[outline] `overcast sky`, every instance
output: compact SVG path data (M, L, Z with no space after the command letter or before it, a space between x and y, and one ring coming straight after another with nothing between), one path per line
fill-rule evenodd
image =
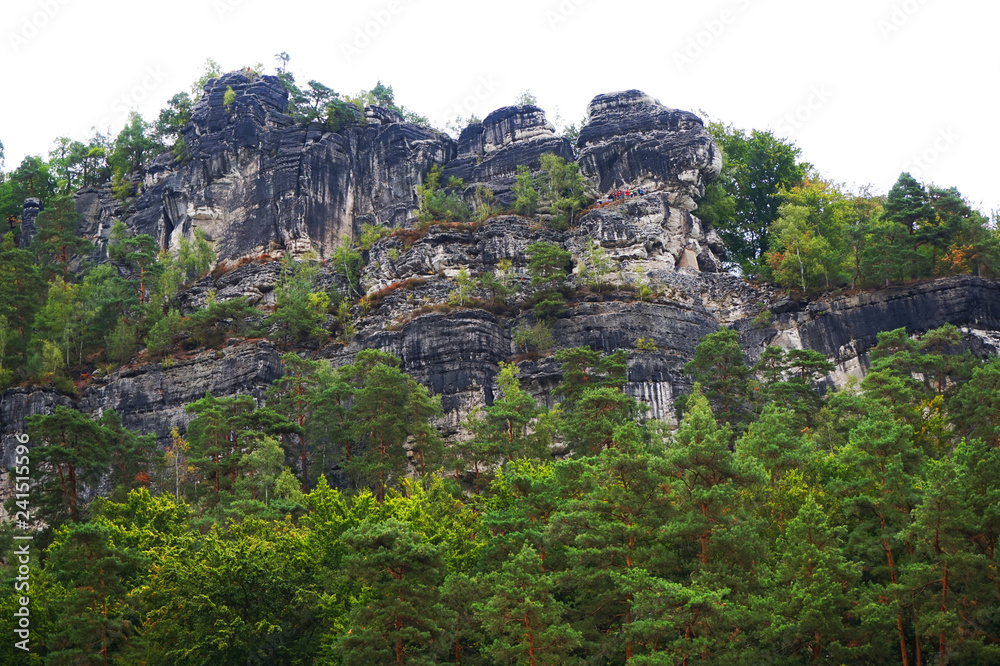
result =
M94 125L120 130L131 107L151 121L174 93L187 90L212 57L227 71L260 62L272 74L277 51L291 54L289 68L301 84L315 78L343 94L371 88L378 79L394 88L397 102L426 116L440 128L458 113L484 116L530 89L551 120L580 121L590 100L599 93L638 87L671 107L703 112L741 128L771 129L794 142L825 177L853 186L869 183L885 193L904 169L925 182L956 187L984 212L1000 209L996 162L1000 141L993 125L998 113L1000 54L995 45L1000 3L977 0L711 0L707 1L511 0L486 4L468 0L355 0L348 2L237 0L172 0L163 4L126 0L5 0L0 26L4 100L0 105L0 138L6 149L6 171L14 170L26 154L46 154L58 135L86 141Z

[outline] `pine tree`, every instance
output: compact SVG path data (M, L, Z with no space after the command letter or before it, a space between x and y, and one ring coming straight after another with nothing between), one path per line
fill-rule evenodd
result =
M119 547L115 542L116 532L105 523L91 522L69 526L60 531L49 551L47 566L67 591L67 595L58 601L57 626L49 637L50 650L47 663L65 665L87 663L109 664L136 629L128 620L132 613L126 597L138 575L148 564L148 559L133 549Z
M684 365L684 372L690 374L696 382L700 384L704 395L712 405L716 418L737 432L742 432L751 416L754 398L754 385L735 331L726 328L704 336L696 347L693 359Z
M697 383L688 403L688 411L667 450L667 461L677 514L674 520L664 527L665 536L677 549L675 555L682 570L707 572L724 580L730 580L735 568L751 568L759 547L749 516L741 509L740 488L763 481L761 471L730 451L731 432L728 425L718 425Z
M483 576L482 582L486 590L485 601L473 604L473 608L486 633L486 641L492 640L485 649L496 658L509 662L515 661L532 665L567 663L572 650L580 640L579 632L571 628L563 618L564 606L555 598L552 574L544 570L538 552L528 545L524 545L519 553L503 565L501 570Z
M36 445L32 457L37 463L34 469L40 483L41 497L38 501L40 517L52 527L64 521L80 522L83 517L82 485L93 487L107 470L109 461L108 433L100 424L73 409L58 405L52 415L35 415L27 419L28 431Z
M827 659L850 661L851 618L856 592L853 587L860 574L860 566L847 560L841 548L847 528L831 526L819 505L809 496L795 518L791 520L779 542L778 564L767 582L769 596L754 601L770 620L763 631L772 649L796 656L808 652L812 662L818 662L825 653Z
M67 196L59 196L49 202L46 209L39 213L36 220L37 232L31 243L31 250L38 259L48 277L59 271L65 279L68 275L70 260L76 255L86 253L92 249L92 244L78 235L80 215L76 211L74 200Z
M441 549L427 543L400 521L390 519L379 523L365 523L346 532L343 537L347 550L343 564L346 573L366 586L366 593L352 606L349 618L351 631L338 639L338 650L345 665L365 666L378 663L415 664L430 664L441 663L435 658L451 646L441 644L445 627L450 623L451 613L440 601L440 587L444 577Z
M309 484L307 439L305 434L307 423L313 412L313 399L317 386L317 373L322 363L304 359L292 352L282 355L283 375L275 381L267 396L268 406L272 407L297 424L304 431L300 438L300 466L302 492L308 492Z
M148 487L150 483L150 474L154 466L162 456L156 445L156 436L152 434L140 435L122 425L121 418L114 409L103 411L99 422L106 432L109 449L112 484L117 488L129 491L139 487Z

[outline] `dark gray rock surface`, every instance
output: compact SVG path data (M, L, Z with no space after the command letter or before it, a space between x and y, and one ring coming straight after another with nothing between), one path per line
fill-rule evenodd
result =
M498 203L505 206L511 205L515 198L512 191L518 165L524 165L533 171L539 170L541 154L551 153L570 161L574 159L573 150L569 141L556 135L554 126L546 119L544 111L535 105L503 107L491 113L480 123L471 124L462 131L459 139L457 157L446 165L443 175L443 183L452 177L463 178L468 192L474 190L476 184L483 184L492 190Z
M35 221L41 209L41 203L39 199L35 198L29 198L24 201L24 205L21 220L19 240L19 247L23 249L27 247L37 232Z
M704 192L704 186L720 174L723 156L706 130L701 119L693 113L667 108L641 91L629 91L599 95L592 100L587 111L588 122L581 129L577 143L582 172L595 180L598 191L605 193L617 187L643 187L649 190L663 189L671 193L674 205L694 211L696 201Z
M465 130L459 140L406 122L395 111L367 106L364 123L332 134L318 125L295 124L287 115L287 95L277 78L230 74L209 82L183 135L192 157L184 164L162 155L148 169L142 194L125 210L107 187L81 189L75 196L83 234L103 248L114 217L172 247L199 227L211 236L222 259L246 258L201 279L178 296L185 314L203 306L212 291L221 300L241 297L266 308L272 305L281 265L271 258L316 248L325 261L344 234L355 238L363 222L403 228L367 249L361 287L367 299L352 310L358 333L354 340L299 348L300 353L345 365L361 348L378 348L401 357L404 370L441 397L445 415L438 424L448 437L462 437L461 424L472 408L493 401L499 361L517 361L526 390L551 403L560 374L552 355L533 356L516 347L514 331L531 323L526 249L539 240L559 244L574 256L569 287L580 287L590 242L603 249L611 263L604 293L577 292L551 328L557 349L585 344L603 351L630 350L627 391L649 405L652 417L672 419L674 397L691 386L682 369L702 337L722 326L734 326L751 362L768 344L820 350L838 365L829 381L839 385L864 372L878 332L903 326L914 335L948 322L961 327L976 354L1000 352L1000 283L966 276L855 295L796 301L720 271L721 241L694 216L694 201L720 169L720 154L697 116L668 108L636 90L599 96L592 102L578 141L582 170L602 192L622 184L647 187L645 195L589 208L569 232L556 232L535 221L504 213L482 223L412 229L417 189L435 163L472 186L486 183L504 201L519 163L535 168L545 151L572 158L571 146L556 134L538 107L505 107ZM279 352L270 341L236 340L221 350L197 351L168 362L127 366L82 386L73 400L50 389L13 388L0 395L0 435L5 463L26 418L64 403L91 414L115 408L128 426L166 440L172 427L184 428L190 420L183 407L210 391L219 397L247 393L259 398L281 371ZM470 307L444 307L463 268L474 278L497 270L501 260L512 264L506 279L515 290L503 308L479 288ZM347 286L328 262L322 261L320 283L346 293ZM656 294L645 303L635 299L640 283ZM232 87L237 98L228 110L222 105L226 87ZM653 341L656 350L637 350L639 337ZM757 317L769 309L774 320Z
M202 228L214 242L220 259L234 259L284 249L299 255L312 247L325 257L339 244L342 235L354 238L363 223L403 226L417 208L416 188L433 165L449 161L455 154L456 142L442 133L404 122L395 112L373 107L366 108L365 125L351 126L338 133L326 132L320 124L294 124L286 113L289 96L278 79L271 76L249 78L243 74L229 74L206 83L205 92L193 109L192 121L183 132L191 160L178 164L169 153L157 159L147 174L144 190L131 205L125 223L136 232L150 234L165 247L176 248L181 236L192 237L194 228ZM93 191L78 199L78 208L93 236L108 228L115 208L100 191ZM237 94L228 110L222 101L228 87Z

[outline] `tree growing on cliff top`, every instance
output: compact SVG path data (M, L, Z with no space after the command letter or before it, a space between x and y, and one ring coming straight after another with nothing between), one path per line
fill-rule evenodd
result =
M711 227L718 231L725 243L733 263L740 265L748 275L756 274L759 260L770 248L770 227L779 215L779 206L784 200L781 192L801 183L811 165L798 161L801 150L792 144L778 138L770 131L753 130L748 135L744 130L713 121L706 127L724 154L723 170L717 181L708 186L704 197L699 201L698 216Z

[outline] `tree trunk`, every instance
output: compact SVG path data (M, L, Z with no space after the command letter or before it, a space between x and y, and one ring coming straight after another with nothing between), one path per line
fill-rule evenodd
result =
M947 609L946 602L948 591L948 563L946 559L944 565L943 580L942 599L940 611L943 615ZM940 666L944 666L946 662L946 637L945 630L941 629L939 641L940 646L939 651L939 662Z

